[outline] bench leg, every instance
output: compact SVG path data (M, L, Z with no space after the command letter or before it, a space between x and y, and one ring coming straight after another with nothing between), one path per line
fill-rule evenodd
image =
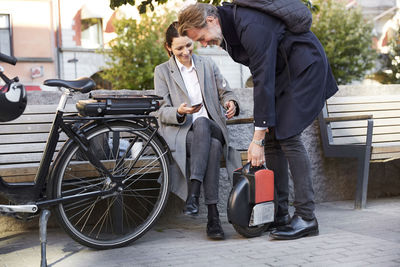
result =
M366 207L367 194L368 188L369 166L370 165L371 153L372 136L373 128L373 120L368 120L365 152L362 156L358 158L358 172L356 192L355 205L355 209L362 209Z
M359 158L358 163L357 185L356 186L355 208L356 209L362 209L366 207L366 203L368 186L369 166L369 160L366 160L362 158Z

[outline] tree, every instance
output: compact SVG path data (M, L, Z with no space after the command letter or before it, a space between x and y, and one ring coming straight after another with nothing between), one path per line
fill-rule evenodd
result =
M140 21L133 19L123 19L115 21L115 31L118 37L112 41L110 52L105 52L109 59L106 64L105 68L101 73L102 78L106 80L111 81L113 89L131 89L142 90L154 88L153 80L154 68L157 65L168 60L167 54L163 47L164 35L166 29L176 16L172 13L162 16L152 13L151 15L147 14L142 15Z
M138 5L138 9L140 13L145 13L148 6L152 11L154 10L154 6L153 2L159 5L164 4L169 1L167 0L142 0L140 4ZM113 9L122 5L126 4L135 5L136 1L134 0L110 0L110 7ZM301 0L313 11L314 11L318 10L318 6L314 5L313 4L311 0ZM200 0L197 2L208 3L218 6L217 5L221 4L224 0Z
M374 65L377 54L372 47L372 25L364 20L360 10L354 8L350 9L346 9L344 1L328 0L318 0L320 10L314 14L312 29L323 45L330 63L334 75L337 80L338 84L345 84L355 80L359 80L363 78L369 69L370 71Z

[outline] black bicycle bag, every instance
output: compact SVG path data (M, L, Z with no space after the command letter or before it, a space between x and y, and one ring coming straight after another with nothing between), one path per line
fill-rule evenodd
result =
M129 114L142 115L146 115L154 111L158 110L160 106L159 101L163 98L156 95L97 95L92 97L92 99L78 101L76 105L79 115L92 117L96 116L113 115Z

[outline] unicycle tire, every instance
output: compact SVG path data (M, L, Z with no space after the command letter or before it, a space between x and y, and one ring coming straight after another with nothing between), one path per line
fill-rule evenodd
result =
M249 226L245 227L236 224L232 224L237 233L238 233L244 237L248 238L252 238L261 236L264 232L266 232L268 228L270 225L270 223L269 223L258 226L250 227Z

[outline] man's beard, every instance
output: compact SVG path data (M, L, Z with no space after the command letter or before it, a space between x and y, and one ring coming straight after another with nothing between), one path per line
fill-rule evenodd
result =
M208 44L209 45L213 45L220 46L223 40L222 38L218 37L214 39L209 41Z

